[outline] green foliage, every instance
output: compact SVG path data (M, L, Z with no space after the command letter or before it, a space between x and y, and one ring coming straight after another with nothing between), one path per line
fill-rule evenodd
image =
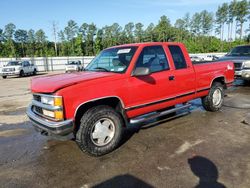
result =
M12 23L7 24L2 30L0 27L0 57L16 57L55 56L80 56L84 55L88 56L96 55L102 50L108 47L128 43L161 41L163 42L170 41L183 42L186 46L190 53L215 52L227 52L234 46L250 42L250 1L244 0L233 0L229 3L224 3L219 6L215 14L206 10L192 14L187 13L181 18L177 19L173 26L168 17L164 15L157 22L146 24L129 22L123 27L116 23L99 28L93 23L83 23L79 26L74 20L69 20L66 26L57 33L58 37L57 48L58 53L55 52L55 43L48 41L45 33L42 29L35 31L31 29L27 31L22 29L16 29L16 26Z

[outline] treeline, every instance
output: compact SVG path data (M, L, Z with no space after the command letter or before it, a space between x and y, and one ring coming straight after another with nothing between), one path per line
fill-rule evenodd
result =
M237 1L235 0L229 3L224 3L219 7L215 13L204 10L200 12L190 15L188 12L183 18L177 19L173 26L167 16L162 16L157 24L151 23L145 27L142 23L136 23L130 22L123 27L116 23L99 28L93 23L89 24L85 23L79 25L73 20L68 21L66 27L62 30L58 30L55 21L52 25L53 33L53 41L48 41L45 33L42 29L35 31L32 29L28 30L19 29L12 23L7 24L3 29L0 29L0 57L8 57L61 56L71 56L94 55L98 53L103 49L115 45L138 42L169 41L173 41L184 42L190 53L215 52L220 52L227 51L234 46L240 44L249 43L250 39L250 1L245 0Z

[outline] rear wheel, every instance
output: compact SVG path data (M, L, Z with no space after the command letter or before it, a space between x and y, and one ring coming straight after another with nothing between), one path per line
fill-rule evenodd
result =
M6 76L2 76L3 79L6 79L8 77Z
M89 109L88 111L84 113L81 119L79 130L77 132L76 136L76 140L81 150L95 156L100 156L108 153L112 151L118 147L122 137L123 127L124 122L120 114L116 112L113 108L105 105L101 105Z
M37 74L37 70L35 69L34 68L33 75L36 75Z
M205 110L214 112L220 110L220 109L222 106L224 99L224 89L222 84L217 82L215 82L212 86L209 93L206 97L202 98L202 104Z

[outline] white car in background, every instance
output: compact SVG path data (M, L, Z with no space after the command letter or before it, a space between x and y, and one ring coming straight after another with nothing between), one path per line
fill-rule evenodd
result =
M208 55L204 57L204 61L213 61L218 59L218 57L214 55Z
M196 56L190 56L192 62L197 62L204 61L204 59L200 57Z
M22 77L26 75L30 75L31 74L35 75L37 72L37 67L28 61L9 61L7 65L2 68L0 74L4 80L5 78L6 80L7 76L14 76L16 75Z
M65 70L66 74L68 72L78 71L78 72L83 70L84 68L82 64L81 65L81 61L69 61L65 66Z

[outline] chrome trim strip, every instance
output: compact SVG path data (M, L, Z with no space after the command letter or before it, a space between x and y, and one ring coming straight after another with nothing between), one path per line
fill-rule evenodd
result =
M36 111L36 109L32 109L33 112L39 116L40 116L46 119L57 122L58 121L62 121L60 120L56 120L56 119L49 116L46 116ZM31 108L32 108L32 107L31 106Z
M61 111L62 109L62 107L58 106L53 106L45 104L42 103L35 100L32 100L32 105L43 108L44 109L52 111L58 111L56 110Z
M211 89L208 87L206 88L201 88L196 91L197 93L207 91Z
M148 103L138 105L126 108L124 109L127 110L133 110L137 108L140 108L152 105L156 105L156 104L164 102L168 102L168 101L176 99L190 95L197 93L194 91L186 93L183 94L168 98L159 100L157 101L155 101Z

